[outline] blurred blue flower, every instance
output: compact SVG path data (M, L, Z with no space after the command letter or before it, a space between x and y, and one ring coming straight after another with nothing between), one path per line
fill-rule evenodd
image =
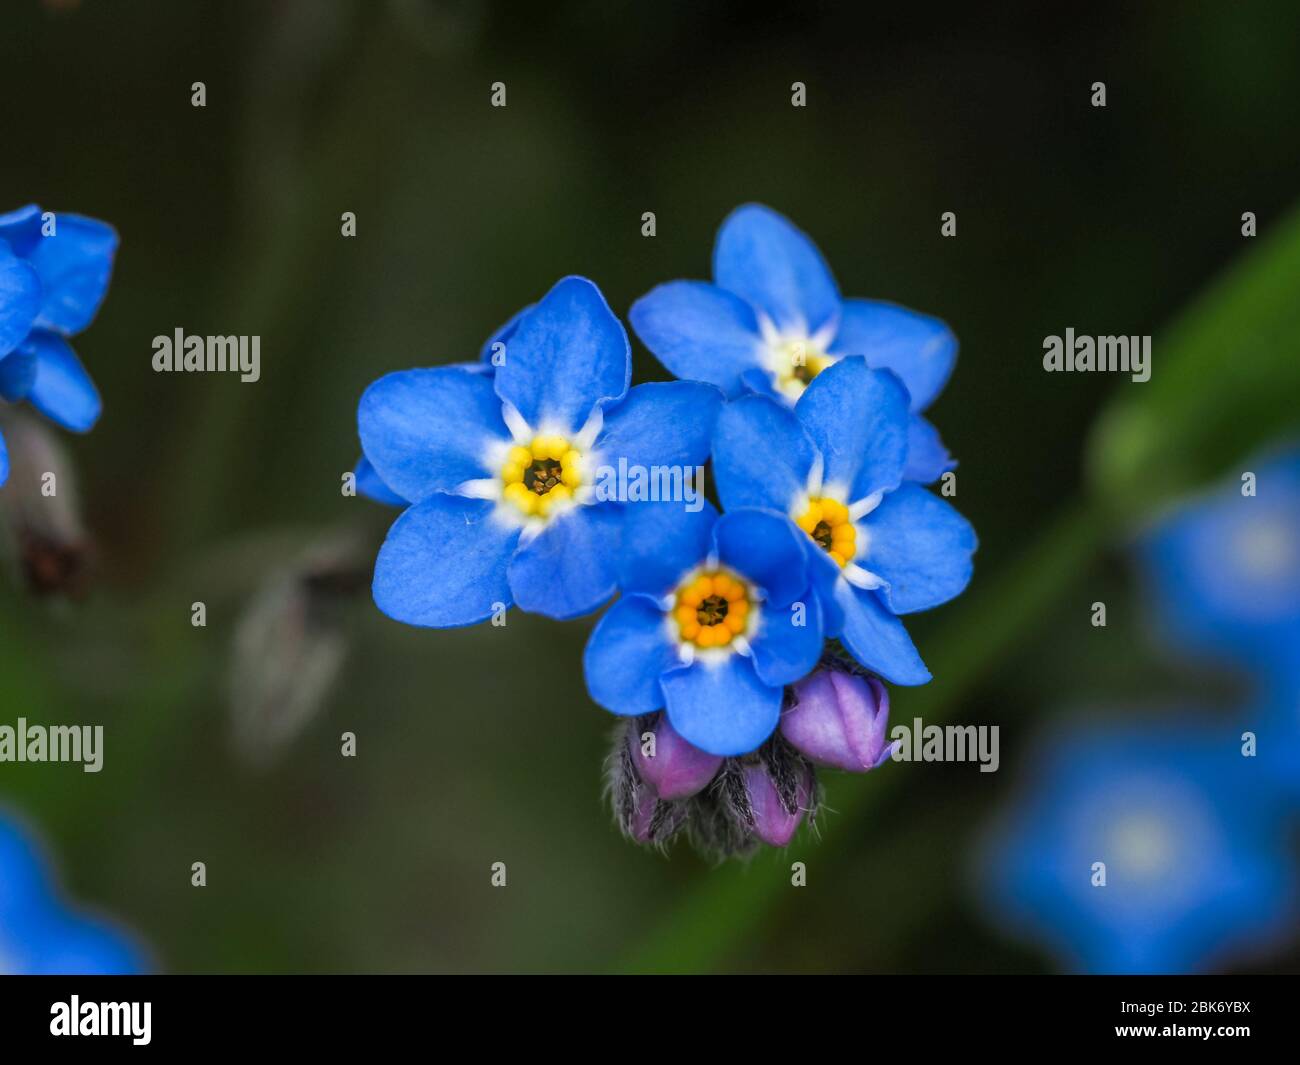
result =
M1180 973L1207 970L1283 945L1296 931L1296 881L1279 806L1257 758L1243 757L1238 727L1179 719L1174 725L1076 727L1055 736L1027 759L1033 774L979 850L977 873L980 895L992 919L1012 936L1043 944L1066 969L1103 973ZM1098 863L1104 863L1105 886L1098 886Z
M612 596L625 502L602 497L593 480L609 468L694 467L703 464L721 396L711 385L682 382L647 384L630 389L630 353L626 333L592 281L572 276L558 282L542 301L519 316L500 364L488 373L478 364L394 372L371 384L359 402L358 422L363 453L379 482L394 495L411 503L391 528L376 563L372 592L377 606L394 619L421 626L448 627L479 623L509 605L561 619L588 613Z
M807 569L799 532L779 515L741 508L720 516L708 503L695 513L674 505L637 506L627 515L617 579L624 596L603 616L590 637L583 661L591 698L615 714L632 717L664 708L673 729L691 745L711 755L733 756L757 749L771 734L779 721L784 686L806 675L817 664L823 649L823 628L817 602L809 593Z
M99 393L67 340L89 326L106 293L119 238L111 225L75 214L45 214L33 204L0 216L0 397L11 402L28 401L43 414L63 427L80 432L91 429L102 409ZM9 462L4 442L0 438L0 484L7 478Z
M908 393L894 373L872 369L861 356L847 356L817 376L802 393L793 410L765 396L751 394L729 402L719 416L713 444L714 476L724 508L757 507L779 512L806 534L801 537L829 636L838 638L862 666L898 684L923 684L931 678L898 616L935 607L959 594L970 580L976 539L973 529L948 503L903 477L907 449Z
M909 392L907 479L930 483L954 465L934 426L921 416L945 385L956 360L957 339L942 321L883 301L841 298L833 275L813 242L781 215L762 205L748 204L732 212L718 232L713 258L714 283L676 280L657 287L634 304L628 317L639 338L677 378L712 382L733 398L747 389L794 403L814 376L846 355L864 355L870 367L894 370Z
M1227 660L1256 672L1270 686L1300 692L1300 504L1300 446L1290 445L1279 453L1246 465L1255 475L1255 495L1243 494L1243 481L1237 481L1181 505L1155 525L1142 540L1140 551L1157 617L1171 641L1195 653Z
M1292 685L1266 687L1256 694L1242 715L1241 730L1254 733L1257 744L1257 757L1272 787L1289 802L1291 815L1295 815L1300 807L1300 689Z
M68 908L60 897L46 861L32 835L11 816L0 809L0 974L20 975L59 974L89 975L138 973L146 965L140 948L126 934L106 920Z

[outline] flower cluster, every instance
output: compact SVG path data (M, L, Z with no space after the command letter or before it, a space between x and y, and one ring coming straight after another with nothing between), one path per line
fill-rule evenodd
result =
M43 212L34 204L0 216L0 397L11 402L26 401L57 424L80 433L89 430L98 419L102 405L97 390L68 341L89 326L106 294L118 241L115 230L105 223L78 215ZM7 479L9 467L8 451L0 438L0 485Z
M969 582L976 535L950 504L924 487L954 466L924 410L944 385L955 361L956 339L940 321L885 303L841 298L832 274L809 238L772 210L751 204L732 213L717 236L713 284L681 281L660 286L634 304L629 317L638 336L679 381L632 386L628 336L592 281L568 277L492 336L475 363L393 372L370 385L359 403L358 491L403 508L377 557L373 582L375 604L395 620L434 628L467 625L502 615L511 606L563 620L590 613L619 596L592 631L583 659L587 686L595 702L626 720L610 759L610 789L621 826L636 840L662 843L684 826L704 850L741 854L761 842L782 846L818 803L814 763L865 772L884 761L888 698L878 678L913 686L931 678L901 619L954 598ZM614 497L596 490L608 469L651 471L663 486L679 485L711 461L720 505L670 494Z
M980 877L983 898L994 920L1013 934L1043 942L1068 969L1112 973L1176 973L1220 969L1284 944L1298 929L1297 872L1289 839L1300 795L1300 693L1294 669L1300 638L1300 448L1292 446L1254 466L1247 479L1178 506L1146 532L1140 542L1141 573L1160 629L1175 650L1202 668L1209 658L1244 671L1253 691L1233 715L1199 712L1168 721L1073 724L1041 743L1018 800L999 818L982 847Z

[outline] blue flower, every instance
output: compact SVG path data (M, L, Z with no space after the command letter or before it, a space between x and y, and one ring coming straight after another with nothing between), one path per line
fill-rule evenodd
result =
M1078 728L1056 737L1031 759L1035 773L1008 814L994 827L979 854L979 891L994 921L1014 936L1043 943L1067 969L1109 973L1184 973L1223 965L1247 952L1280 944L1294 932L1296 881L1278 808L1271 802L1255 759L1242 757L1238 728L1180 720L1174 727Z
M33 837L11 817L0 811L0 974L20 975L61 974L89 975L137 973L145 966L141 950L127 935L106 920L66 908Z
M907 479L929 484L954 465L934 426L921 416L947 382L956 359L957 339L942 321L883 301L841 298L835 279L814 243L786 219L765 206L750 204L734 210L719 230L713 257L714 283L679 280L660 285L634 304L628 317L639 338L677 378L715 383L731 398L749 390L794 403L813 377L846 355L863 355L872 367L894 370L909 392Z
M707 502L694 513L674 504L632 507L625 526L617 582L624 595L599 621L588 642L583 663L591 698L615 714L629 716L665 709L672 727L695 748L720 757L742 754L758 748L778 724L784 687L806 675L817 664L823 649L823 628L816 600L810 593L805 556L797 530L777 514L739 508L720 517Z
M849 355L819 374L805 389L792 410L769 397L753 394L730 401L719 416L713 447L715 481L724 508L757 507L779 512L801 530L811 575L824 616L827 636L837 637L863 666L895 683L922 684L931 678L898 616L937 606L962 592L970 578L976 539L973 529L948 503L904 477L909 420L907 391L894 373L871 369L863 357Z
M688 468L703 464L721 395L709 385L683 382L647 384L630 389L630 353L626 333L593 283L580 277L562 279L541 302L521 314L505 341L508 351L492 373L479 364L394 372L373 383L360 400L358 423L364 456L377 479L394 496L411 504L394 523L377 559L373 584L374 601L388 616L415 625L445 627L473 624L510 605L563 620L590 612L612 596L625 503L600 490L602 475L613 468Z
M81 433L91 428L100 415L101 403L97 390L67 340L89 326L106 294L118 239L112 227L100 221L72 214L44 215L36 205L31 205L0 216L0 398L13 402L28 400L37 410L64 427ZM4 443L0 438L0 483L7 479L9 462Z
M1297 650L1300 646L1300 446L1290 445L1275 456L1247 466L1255 475L1255 495L1244 495L1241 480L1180 506L1143 536L1140 551L1158 620L1174 643L1198 654L1218 657L1257 671L1271 686L1300 688L1296 675Z
M1300 675L1296 669L1300 638L1300 444L1293 442L1245 464L1253 476L1253 493L1246 493L1246 480L1237 480L1177 506L1154 524L1139 541L1139 557L1157 622L1169 643L1191 654L1231 663L1248 671L1253 687L1240 727L1255 734L1258 762L1279 793L1288 796L1293 807L1300 795Z

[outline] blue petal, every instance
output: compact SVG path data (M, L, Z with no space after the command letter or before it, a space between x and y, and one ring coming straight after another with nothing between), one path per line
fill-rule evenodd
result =
M480 361L491 369L498 363L504 363L509 341L514 334L521 320L536 304L530 304L521 310L515 313L510 319L491 334L480 350ZM497 344L502 345L501 350L497 350Z
M0 879L0 912L8 919L28 910L50 896L53 889L45 864L45 857L26 822L18 819L6 808L0 808L0 868L4 874Z
M59 910L51 905L39 908L38 912L25 914L25 933L29 947L28 970L31 975L132 975L143 970L144 961L138 945L118 928L105 921Z
M602 503L588 506L578 506L554 518L531 540L521 545L509 567L509 582L516 602L521 609L563 620L591 613L615 593L623 507L619 504Z
M36 204L30 204L14 211L0 214L0 241L6 241L17 256L25 258L41 238L41 209Z
M766 608L781 610L804 597L808 587L807 567L802 541L804 534L784 515L768 511L742 508L725 513L714 525L713 538L719 560L756 584L765 594Z
M404 499L418 502L436 492L453 491L464 482L500 473L487 467L486 456L493 443L510 441L491 376L458 366L392 372L371 384L362 397L358 409L358 426L363 452L385 484Z
M792 608L779 609L764 604L757 632L749 639L755 671L764 683L775 686L782 686L799 680L811 672L821 658L824 648L824 634L821 609L817 598L809 593L803 598L802 624L796 624L796 614Z
M409 624L428 627L452 627L469 625L489 618L499 606L510 606L512 599L506 569L515 550L520 532L493 517L494 503L436 493L404 511L390 529L376 562L372 591L376 605L388 616Z
M13 403L20 402L28 397L36 378L37 360L33 352L17 350L6 356L0 356L0 398Z
M664 612L649 596L631 595L614 604L594 628L584 653L584 669L588 690L594 701L615 714L630 715L647 713L663 708L663 694L659 684L660 676L679 664L676 649L669 637Z
M1139 537L1144 571L1161 636L1182 650L1248 664L1261 679L1272 677L1275 684L1289 680L1297 694L1296 650L1300 645L1300 443L1289 443L1277 455L1259 454L1243 467L1257 473L1257 496L1245 496L1239 480L1210 490L1165 513Z
M358 459L354 469L356 487L359 494L381 504L404 506L409 502L393 491L384 483L368 460L363 456Z
M972 572L971 556L977 545L974 529L951 505L919 486L907 484L886 495L882 503L859 524L867 530L867 552L857 560L865 568L889 581L889 588L881 590L894 614L904 614L931 608L958 596L969 582Z
M27 397L29 402L44 415L67 429L80 432L88 431L98 419L102 406L97 389L70 345L60 335L36 330L21 345L21 353L36 357L36 375Z
M872 368L892 370L901 378L910 395L910 409L915 412L924 411L946 384L955 363L958 345L956 337L943 321L884 301L853 299L843 302L839 328L829 350L836 355L863 355Z
M624 509L621 550L618 561L618 585L626 592L640 592L661 597L676 588L685 575L706 560L712 548L712 531L718 516L714 506L703 500L699 511L691 512L682 505L668 503L628 505Z
M605 415L604 427L594 446L599 464L613 466L615 474L620 460L626 460L627 467L639 466L649 471L654 467L672 467L692 474L708 460L712 436L722 400L722 394L712 385L685 381L641 384L631 389L626 399ZM701 477L692 482L702 491L703 485Z
M735 756L755 750L770 736L778 723L783 694L781 688L766 685L759 679L749 658L735 652L720 658L701 659L689 666L666 673L661 679L667 713L673 728L693 746L716 756Z
M810 537L804 536L804 546L810 580L819 601L826 638L834 638L841 634L844 622L843 608L840 602L840 592L844 584L843 569Z
M741 298L707 282L675 281L658 286L633 304L628 317L638 337L669 371L680 379L711 382L732 397L741 391L741 374L760 365L761 334L753 308Z
M725 508L763 507L786 512L806 489L808 476L814 465L816 452L812 441L790 409L767 397L748 395L726 403L719 415L713 442L713 470L719 496Z
M834 278L814 243L782 216L762 205L750 204L738 208L722 224L714 250L714 282L747 301L783 330L815 332L839 314L840 298Z
M843 612L843 627L839 639L861 665L894 683L908 686L924 684L931 679L902 622L882 605L874 592L861 590L843 581L836 586L837 603Z
M43 292L43 302L37 322L39 327L71 335L85 329L93 319L107 291L118 242L116 231L104 222L72 214L56 215L54 235L42 236L26 256L40 278Z
M9 458L6 444L2 435L0 435L0 486L7 482L10 466Z
M745 371L741 376L741 382L744 390L777 400L784 405L792 405L776 388L772 372L762 368L753 368Z
M0 240L0 359L9 354L30 332L40 310L41 296L40 282L34 269L15 254L4 240Z
M624 397L630 381L630 349L626 333L595 284L581 277L569 277L558 282L536 307L524 315L508 345L506 360L495 373L496 389L501 399L512 404L532 428L571 434L581 428L600 402Z
M908 450L908 396L900 381L889 372L871 370L862 357L845 358L814 377L795 406L795 414L824 459L823 482L845 491L850 502L861 500L877 491L894 489L901 483Z
M913 414L909 420L907 460L904 473L904 480L928 484L938 480L944 473L956 468L957 464L944 445L936 427L922 416Z

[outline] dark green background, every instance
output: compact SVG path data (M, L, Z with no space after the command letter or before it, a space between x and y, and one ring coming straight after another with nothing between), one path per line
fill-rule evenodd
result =
M610 718L586 697L579 662L590 621L562 624L512 613L508 627L433 633L386 620L363 594L341 612L350 658L317 716L271 766L250 767L230 744L228 692L234 620L256 587L329 531L358 526L372 558L390 513L338 490L357 453L355 405L365 385L387 370L470 359L493 328L568 272L593 277L618 313L660 280L707 276L715 227L736 204L757 199L788 215L821 245L846 295L888 298L947 319L963 345L954 377L932 414L961 463L957 502L982 537L973 590L997 608L996 578L1079 491L1086 431L1110 393L1140 387L1117 377L1043 374L1042 337L1057 332L1153 334L1244 248L1239 215L1255 210L1263 234L1295 197L1300 58L1291 4L1023 6L907 15L855 5L673 4L197 3L89 0L67 11L15 0L0 18L0 209L31 202L111 220L123 241L107 305L76 347L104 393L105 413L92 435L70 441L98 563L83 602L34 600L13 582L0 595L0 717L105 724L106 770L94 777L69 766L0 766L0 794L43 827L75 895L118 914L151 944L161 968L180 971L583 970L620 967L650 940L672 952L673 909L716 874L682 847L668 861L620 840L599 797ZM1015 782L1016 756L1043 718L1074 705L1135 705L1233 688L1163 657L1146 637L1122 551L1087 567L960 701L957 719L1003 725L1003 772L981 776L973 766L886 766L907 779L820 844L804 832L786 855L761 854L744 875L786 881L791 860L809 864L809 888L772 893L767 911L707 966L741 970L979 971L1049 967L1048 960L983 928L966 893L966 869L975 832ZM262 381L152 373L151 339L175 330L262 336ZM923 655L944 610L908 623ZM1107 630L1088 626L1089 603L1114 603ZM339 758L341 731L358 733L359 758ZM634 343L638 379L664 374ZM506 861L510 887L491 889L489 866ZM189 887L192 861L208 863L209 887ZM958 239L940 238L940 214L957 212ZM491 82L508 84L508 108L489 107ZM357 212L358 237L339 236L340 212ZM208 627L190 627L192 601L208 603ZM895 719L911 718L908 690L895 691ZM190 106L191 82L207 83L207 108ZM794 80L807 83L808 107L789 106ZM1092 82L1106 82L1108 107L1090 107ZM639 235L645 210L657 213L658 236Z

